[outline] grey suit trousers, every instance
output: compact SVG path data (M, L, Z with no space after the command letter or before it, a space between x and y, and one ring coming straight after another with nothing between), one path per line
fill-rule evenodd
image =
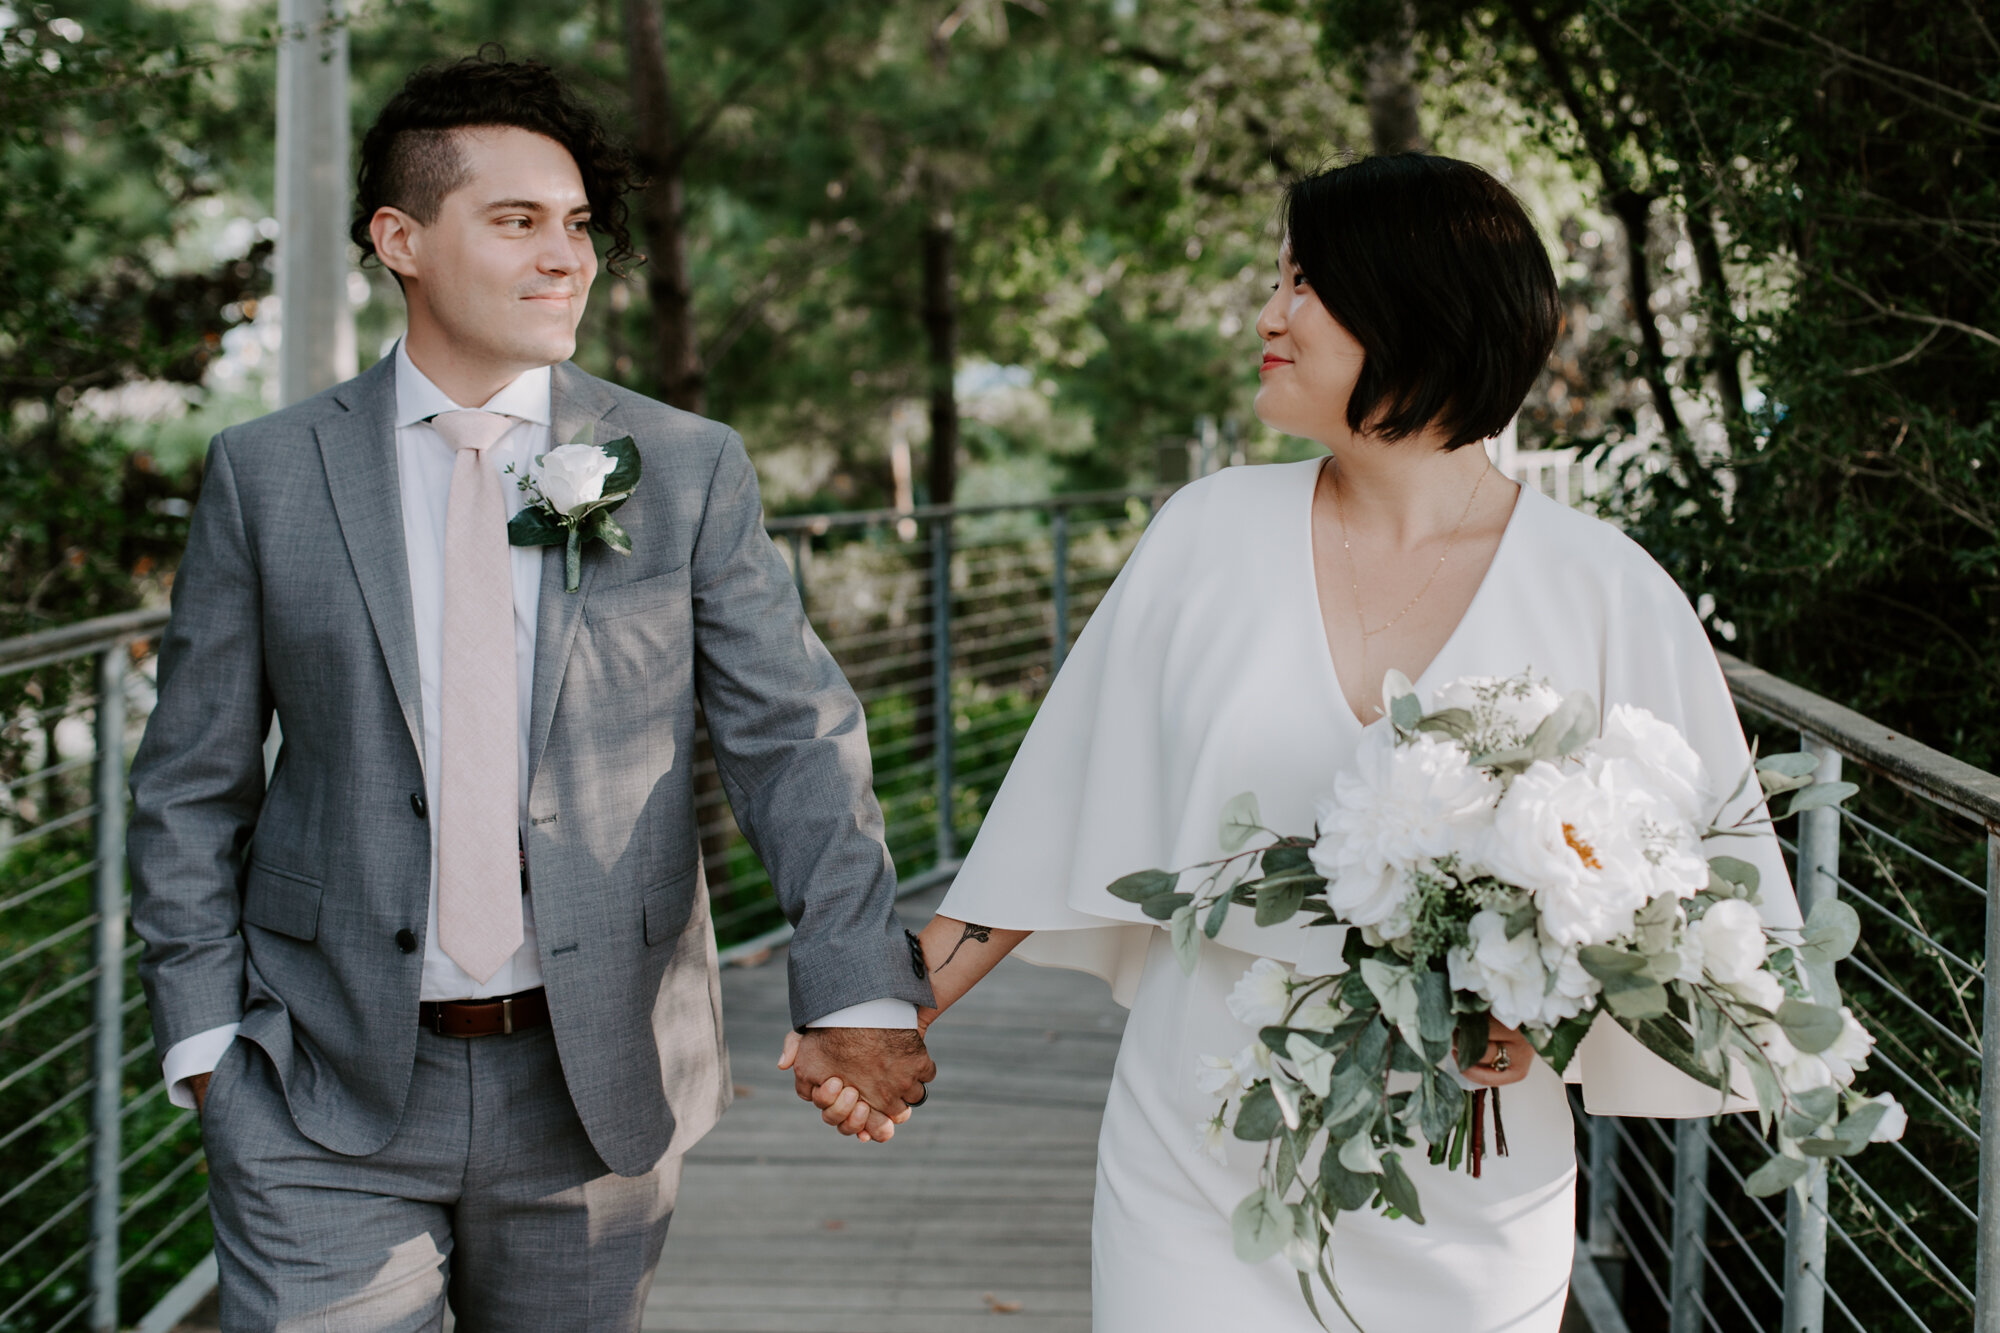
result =
M635 1332L665 1237L682 1166L676 1153L638 1177L613 1174L592 1147L566 1089L550 1027L513 1034L459 1040L421 1032L408 1103L393 1139L375 1153L355 1158L334 1153L298 1132L269 1057L250 1041L233 1042L211 1081L203 1113L224 1333L383 1333L441 1329L447 1297L461 1333Z

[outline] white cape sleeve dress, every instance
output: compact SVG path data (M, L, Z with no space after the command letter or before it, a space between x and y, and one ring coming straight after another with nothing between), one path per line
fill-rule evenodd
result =
M1036 932L1015 951L1030 962L1093 972L1131 1009L1101 1130L1093 1237L1094 1328L1109 1333L1230 1326L1314 1330L1284 1259L1252 1267L1233 1257L1228 1214L1254 1186L1257 1146L1230 1142L1223 1163L1196 1151L1197 1126L1218 1104L1194 1084L1199 1056L1236 1054L1255 1036L1229 1014L1223 999L1256 956L1298 963L1316 941L1305 927L1257 928L1247 912L1232 913L1191 979L1181 973L1160 925L1105 891L1112 879L1142 868L1176 869L1219 856L1218 816L1230 796L1254 790L1269 827L1304 831L1362 733L1331 666L1314 580L1310 516L1320 460L1227 470L1185 488L1163 507L1064 663L940 911L958 920ZM1724 680L1696 616L1670 577L1616 529L1524 490L1483 583L1457 629L1416 683L1422 695L1457 677L1535 671L1563 690L1645 707L1685 732L1721 793L1733 786L1749 756ZM1575 1164L1570 1113L1560 1079L1540 1062L1503 1096L1510 1156L1488 1158L1483 1177L1415 1164L1427 1224L1345 1212L1335 1232L1335 1276L1366 1333L1556 1333L1573 1252ZM1671 1116L1713 1114L1717 1096L1658 1060L1617 1027L1600 1022L1568 1071L1594 1113ZM1761 869L1765 915L1775 924L1796 924L1798 915L1776 840L1767 833L1728 848Z

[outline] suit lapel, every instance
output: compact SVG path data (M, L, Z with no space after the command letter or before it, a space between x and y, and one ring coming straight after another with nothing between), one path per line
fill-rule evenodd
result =
M565 591L562 547L550 546L544 553L538 604L534 674L531 704L528 763L530 789L550 732L562 680L580 622L581 609L599 563L586 548L579 589L575 594ZM555 444L578 442L580 436L590 443L616 435L599 428L616 402L605 386L570 363L563 361L553 368L550 402Z
M337 519L419 761L424 753L416 643L395 445L395 392L394 359L391 355L336 391L335 398L347 411L315 427Z

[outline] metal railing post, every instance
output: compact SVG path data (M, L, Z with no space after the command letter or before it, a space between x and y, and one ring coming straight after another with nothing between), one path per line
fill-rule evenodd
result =
M1812 1159L1801 1187L1786 1191L1783 1314L1783 1333L1819 1333L1823 1330L1827 1269L1828 1175L1825 1159ZM1799 815L1796 862L1798 903L1801 913L1810 913L1815 905L1838 895L1840 817L1838 809L1829 805ZM1843 757L1837 749L1809 733L1801 733L1801 747L1817 759L1816 781L1840 781ZM1829 1003L1837 1002L1837 985L1831 965L1808 965L1808 980L1816 998Z
M1671 1333L1700 1333L1704 1326L1703 1297L1706 1272L1706 1237L1707 1199L1705 1191L1710 1166L1711 1126L1706 1118L1677 1121L1674 1142L1674 1190L1672 1206L1672 1246L1669 1289Z
M94 1333L115 1333L119 1326L118 1297L122 1074L125 913L125 668L130 649L120 641L99 654L95 771L96 818L95 833L96 986L94 995L92 1204L91 1301L90 1326Z
M1615 1298L1623 1298L1623 1263L1628 1256L1615 1228L1619 1194L1615 1177L1619 1147L1617 1128L1610 1116L1593 1116L1589 1118L1588 1145L1590 1179L1586 1241L1589 1254L1594 1262L1611 1268L1606 1283Z
M932 640L937 819L936 853L939 864L952 860L956 853L953 804L955 732L952 696L951 587L952 520L946 513L932 519L931 582L933 602Z
M1993 1058L1996 1040L2000 1040L2000 902L2000 829L1988 828L1987 888L1981 1049L1988 1056L1981 1061L1980 1140L1974 1333L2000 1333L2000 1059Z
M1052 513L1053 570L1052 575L1053 629L1052 676L1061 669L1066 656L1069 633L1069 589L1068 568L1069 546L1069 518L1067 506L1057 504Z

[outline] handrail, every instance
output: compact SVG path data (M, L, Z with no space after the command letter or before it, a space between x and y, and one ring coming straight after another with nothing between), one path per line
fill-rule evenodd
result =
M765 529L772 534L798 532L819 535L837 528L875 526L906 520L920 521L1018 511L1060 511L1079 506L1116 503L1133 499L1156 500L1177 488L1171 485L1132 489L1058 494L1035 500L918 506L910 509L884 509L784 516L766 519Z
M1721 651L1717 655L1736 701L1827 742L1851 759L1900 787L1977 822L1989 830L2000 832L2000 775L1988 773L1929 746L1902 735L1861 714Z
M144 608L101 617L23 636L0 640L0 671L11 672L100 651L122 641L151 634L167 625L169 614L167 608Z

